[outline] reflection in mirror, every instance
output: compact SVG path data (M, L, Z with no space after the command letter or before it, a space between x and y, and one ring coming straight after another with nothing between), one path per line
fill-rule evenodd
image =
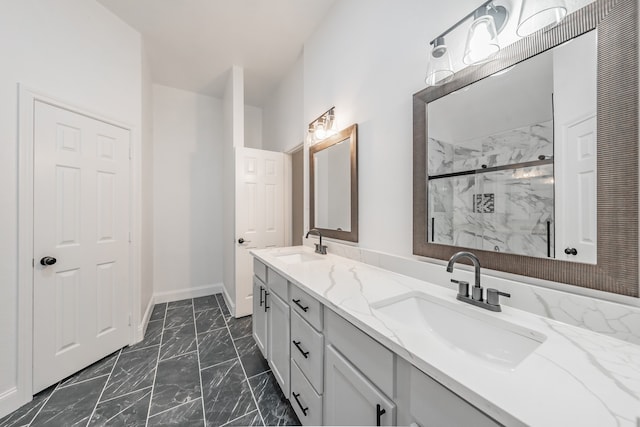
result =
M595 30L515 65L505 72L496 74L428 103L426 112L428 120L427 175L428 213L427 242L490 251L592 263L596 263L596 127L597 43ZM565 253L565 248L576 248L577 255Z
M350 202L351 196L350 185L346 185L350 180L350 139L348 138L319 152L314 155L315 187L315 227L351 232L351 210Z
M310 228L316 228L320 230L323 236L349 241L358 242L358 198L357 175L357 126L355 124L310 147Z

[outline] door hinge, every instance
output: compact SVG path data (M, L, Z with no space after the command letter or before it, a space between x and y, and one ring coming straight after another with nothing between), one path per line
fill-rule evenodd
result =
M130 244L132 241L132 234L130 230L128 234L128 240Z
M32 268L36 267L35 266L35 259L32 259Z
M132 326L132 318L131 314L129 314L128 321L129 326Z

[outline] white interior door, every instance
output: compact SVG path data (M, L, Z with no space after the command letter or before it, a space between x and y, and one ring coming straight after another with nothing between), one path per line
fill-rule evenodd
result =
M130 139L129 131L91 118L40 102L36 102L34 129L34 278L33 391L37 392L128 344L130 327L129 266L129 161ZM46 257L56 258L45 265Z
M561 210L558 214L558 225L560 240L556 250L557 258L572 261L587 263L597 263L597 160L596 151L597 131L596 117L592 116L568 125L563 131L563 142L562 155L558 175L559 205Z
M236 240L236 282L235 286L236 296L235 316L240 317L252 314L252 257L249 252L250 249L284 246L284 154L275 152L246 148L236 148Z

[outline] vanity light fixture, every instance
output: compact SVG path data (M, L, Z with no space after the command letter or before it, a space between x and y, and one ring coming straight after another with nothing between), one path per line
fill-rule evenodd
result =
M434 47L429 56L429 62L425 81L427 85L434 86L446 83L454 76L450 54L444 42L444 37L469 19L474 18L467 36L463 59L463 62L468 65L481 63L494 57L500 50L497 36L504 27L507 21L509 13L505 6L493 4L493 0L488 0L438 36L429 43Z
M527 36L539 30L543 29L548 30L559 24L565 17L567 13L566 5L564 0L522 0L522 5L518 25L516 32L518 36L523 37Z
M335 115L335 107L332 107L316 119L309 124L307 137L307 141L311 144L325 139L337 133Z

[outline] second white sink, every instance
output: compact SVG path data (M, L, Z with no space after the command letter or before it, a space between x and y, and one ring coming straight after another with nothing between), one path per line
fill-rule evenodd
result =
M323 259L321 255L314 254L305 252L295 252L293 253L287 253L276 256L279 260L287 264L295 264L321 260Z
M435 334L449 345L487 361L512 370L538 347L547 338L543 334L495 317L479 313L475 309L417 292L413 292L371 305L384 321L390 320L416 330L430 331Z

